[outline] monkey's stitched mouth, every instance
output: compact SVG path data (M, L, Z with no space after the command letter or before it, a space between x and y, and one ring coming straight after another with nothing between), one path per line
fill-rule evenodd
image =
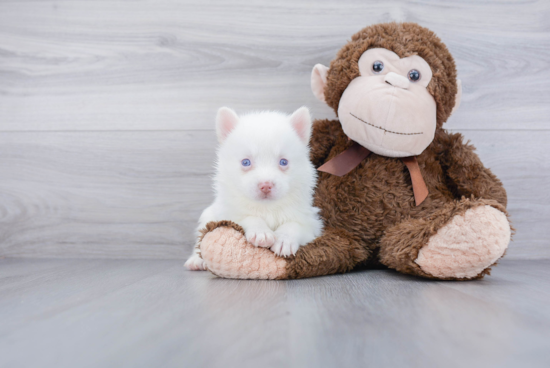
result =
M364 123L371 126L384 131L385 132L400 135L419 135L424 133L422 132L412 133L408 133L396 132L388 130L384 128L367 122L356 116L350 112L350 115Z

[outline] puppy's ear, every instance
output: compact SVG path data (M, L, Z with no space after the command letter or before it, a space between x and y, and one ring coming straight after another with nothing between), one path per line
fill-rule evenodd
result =
M222 143L233 129L235 128L239 120L239 118L235 111L227 107L223 107L218 110L216 120L216 131L219 144Z
M312 123L310 113L307 107L301 107L292 114L290 118L291 124L293 128L297 133L303 143L307 145L309 141L311 133Z
M325 102L324 90L327 82L327 76L329 68L321 64L316 64L313 69L311 75L311 87L312 91L316 98L323 102Z

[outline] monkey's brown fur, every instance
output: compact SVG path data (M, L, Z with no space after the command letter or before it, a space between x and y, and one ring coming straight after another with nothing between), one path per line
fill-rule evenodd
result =
M418 207L415 203L409 172L400 159L380 156L373 153L348 174L342 177L320 172L314 203L320 210L325 223L324 234L309 244L300 248L295 257L289 258L285 278L301 278L350 271L356 267L380 263L401 272L431 278L436 278L424 272L414 261L429 239L455 216L463 214L470 208L488 205L506 213L506 193L500 181L481 163L472 146L463 142L462 134L450 134L441 128L453 109L457 91L455 66L453 58L445 46L434 33L413 23L389 23L367 27L353 36L351 41L342 48L330 66L325 91L326 102L337 112L340 99L349 82L359 75L357 60L368 48L379 47L389 49L401 57L417 54L429 63L434 75L427 88L437 103L437 128L434 141L417 159L423 176L430 193L427 199ZM314 123L310 145L312 162L318 167L342 152L352 144L342 130L339 121L320 120ZM479 278L490 271L486 269L473 278ZM221 225L212 224L209 230Z
M434 97L437 105L437 125L439 129L450 115L455 103L455 96L457 92L455 61L447 48L433 32L414 23L386 23L369 26L352 36L352 40L339 51L335 60L331 62L327 77L327 84L324 92L326 102L338 115L338 107L340 99L344 91L352 80L360 75L358 64L358 60L367 49L376 48L383 48L393 51L401 58L416 55L420 56L430 65L433 75L427 88L429 93Z

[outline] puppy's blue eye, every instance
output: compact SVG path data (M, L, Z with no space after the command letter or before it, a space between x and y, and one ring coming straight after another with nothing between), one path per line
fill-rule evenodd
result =
M247 167L251 165L251 161L248 159L243 159L241 162L242 166L243 166Z
M287 166L288 164L288 160L284 159L281 159L279 164L282 166Z

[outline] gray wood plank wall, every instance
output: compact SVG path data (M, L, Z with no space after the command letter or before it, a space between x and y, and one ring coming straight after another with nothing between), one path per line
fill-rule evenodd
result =
M213 119L218 106L229 105L237 110L274 109L290 112L302 105L308 105L316 118L333 118L335 113L315 100L309 88L309 73L315 63L327 64L351 35L366 25L387 21L415 21L437 32L454 55L464 90L462 105L445 127L461 132L475 144L483 161L502 179L509 193L509 207L517 233L508 253L509 258L550 258L550 47L550 1L347 1L191 1L169 0L141 1L5 1L0 2L0 257L184 258L191 248L194 224L201 210L211 201L210 178L215 145Z

